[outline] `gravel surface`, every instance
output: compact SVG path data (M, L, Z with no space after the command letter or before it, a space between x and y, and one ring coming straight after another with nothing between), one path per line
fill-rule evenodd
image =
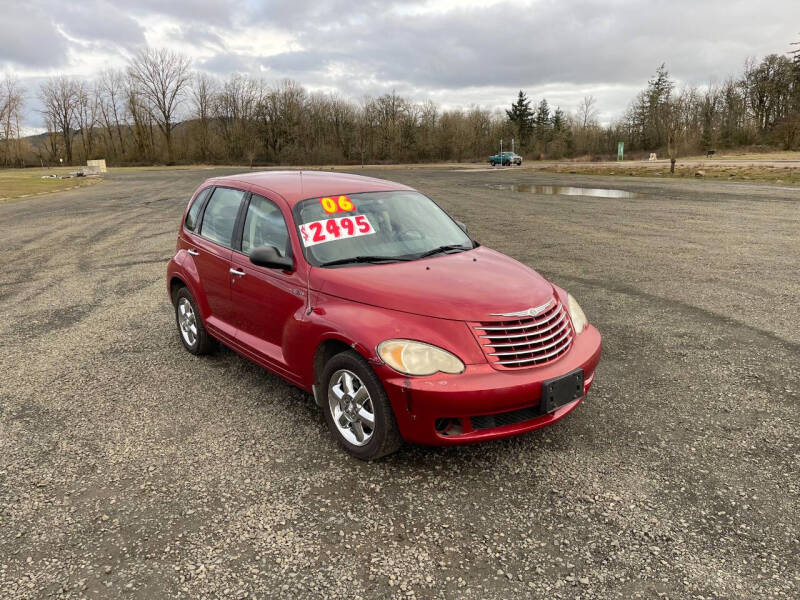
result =
M494 172L393 170L385 176L414 186L441 202L479 241L522 260L573 293L604 337L604 355L589 399L559 425L515 439L454 449L408 447L375 465L359 462L340 451L309 396L228 350L196 359L181 348L165 289L165 265L174 248L180 214L195 187L215 170L115 173L98 186L0 205L0 371L0 598L250 598L791 598L800 594L798 487L800 368L800 276L800 190L771 186L558 175L509 170ZM636 194L632 200L545 195L497 189L502 182L623 188Z

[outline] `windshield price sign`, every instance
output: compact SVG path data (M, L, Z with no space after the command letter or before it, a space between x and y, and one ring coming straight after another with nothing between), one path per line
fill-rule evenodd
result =
M320 198L320 202L326 213L331 214L338 212L346 212L354 210L355 207L353 203L347 196L342 195L337 198L327 197Z
M300 226L301 240L305 248L321 243L367 235L376 233L374 229L365 215L358 215L327 219L306 223Z

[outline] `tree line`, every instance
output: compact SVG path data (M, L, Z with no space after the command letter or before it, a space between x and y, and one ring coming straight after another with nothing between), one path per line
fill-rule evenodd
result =
M534 104L522 90L508 110L493 111L476 106L460 109L443 109L431 101L415 102L392 92L355 101L329 93L311 92L292 80L273 82L238 74L221 79L191 69L189 58L164 49L145 49L131 59L125 69L103 71L92 81L59 75L45 80L36 92L46 132L39 136L20 139L20 127L27 92L12 75L0 82L0 165L48 164L76 164L92 158L105 158L112 165L168 163L310 164L484 160L498 149L500 139L528 158L607 157L615 154L618 140L625 142L628 152L666 152L671 156L720 149L760 145L791 150L800 146L800 47L783 55L771 54L758 62L748 59L741 74L707 86L678 88L662 64L620 118L608 125L599 124L597 100L588 95L572 113L550 105L545 98Z

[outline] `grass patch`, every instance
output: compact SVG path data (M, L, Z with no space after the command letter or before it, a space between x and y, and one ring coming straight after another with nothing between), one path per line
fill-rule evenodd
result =
M741 160L762 161L776 161L791 160L796 161L800 160L800 151L785 151L763 152L759 153L746 151L725 150L721 151L717 151L714 156L710 159L703 155L699 155L691 157L686 157L686 160ZM659 158L666 158L664 155Z
M0 201L48 193L78 187L82 187L97 183L102 180L96 177L61 179L42 179L42 176L51 174L66 175L77 170L77 167L57 167L59 168L11 169L0 170Z

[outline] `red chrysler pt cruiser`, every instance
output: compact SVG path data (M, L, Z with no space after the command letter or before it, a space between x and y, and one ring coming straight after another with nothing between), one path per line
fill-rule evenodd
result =
M456 221L428 197L402 184L347 174L293 171L253 173L210 179L197 190L187 208L179 230L176 253L168 263L167 283L182 343L193 354L209 353L217 340L314 395L335 437L352 455L371 460L395 451L403 442L439 445L469 443L515 435L555 423L580 404L592 383L601 352L600 334L588 321L575 299L528 267L469 238L464 225Z

